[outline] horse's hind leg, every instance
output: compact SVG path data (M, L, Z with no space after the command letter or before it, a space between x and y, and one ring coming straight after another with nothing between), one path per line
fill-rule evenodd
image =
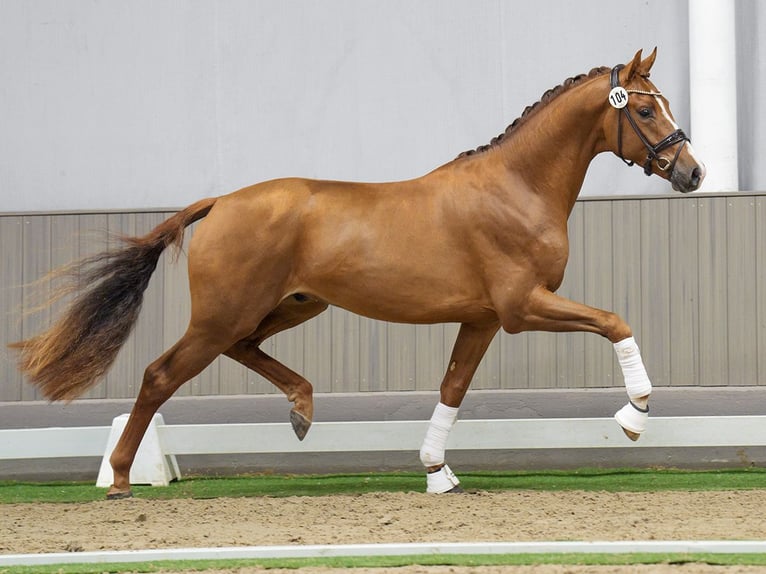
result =
M258 346L268 337L304 322L323 312L329 306L325 302L311 299L301 295L293 295L285 300L265 318L252 334L236 343L223 353L265 377L282 391L294 405L290 413L290 419L294 432L301 441L306 436L313 418L313 390L311 384L304 378L262 351Z
M169 350L147 367L139 393L125 428L111 455L110 460L114 475L113 483L107 494L108 499L122 498L131 496L129 476L132 464L141 441L152 418L158 409L180 386L200 372L222 352L230 343L211 338L204 332L190 327L182 338Z
M436 406L420 451L420 458L427 471L427 493L461 492L459 481L445 463L445 450L448 435L457 418L458 409L466 393L475 372L488 347L499 328L498 322L476 325L462 324L453 349L448 368L440 388L440 403Z

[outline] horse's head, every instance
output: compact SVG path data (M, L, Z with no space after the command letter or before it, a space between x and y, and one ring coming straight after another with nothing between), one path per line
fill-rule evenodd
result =
M705 167L696 157L686 135L675 122L667 100L649 79L650 71L656 57L656 48L647 58L642 60L642 50L638 51L630 63L624 66L617 66L611 71L608 99L610 107L605 120L605 133L609 149L630 165L636 163L643 166L646 175L656 174L670 181L675 190L687 193L699 188L705 175Z

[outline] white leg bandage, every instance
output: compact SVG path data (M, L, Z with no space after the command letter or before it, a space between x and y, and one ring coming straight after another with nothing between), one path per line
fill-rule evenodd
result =
M424 466L428 467L443 464L446 445L448 435L457 418L458 408L449 407L440 402L436 407L431 418L420 452L420 459Z
M632 336L614 344L615 349L623 374L627 394L631 400L615 414L615 418L622 427L628 430L639 434L645 431L649 411L648 407L638 406L633 400L649 395L653 389L647 374L637 344Z
M623 428L638 434L643 433L646 429L649 411L648 407L642 408L631 401L616 413L614 418Z
M618 360L622 370L626 389L628 396L632 399L643 397L650 394L652 390L652 386L645 369L640 353L639 349L633 337L629 337L614 344Z

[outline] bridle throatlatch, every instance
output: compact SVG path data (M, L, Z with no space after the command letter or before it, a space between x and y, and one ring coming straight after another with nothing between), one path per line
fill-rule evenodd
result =
M619 81L619 72L625 65L618 65L611 70L609 102L620 114L617 124L618 157L630 167L635 163L624 158L622 151L622 115L626 117L633 130L643 144L648 153L646 160L643 166L645 175L649 176L652 172L652 162L656 161L658 168L662 171L668 171L672 175L677 160L685 144L690 140L683 130L679 128L653 146L640 129L627 107L628 99L628 94L633 93L658 97L662 93L640 90L627 90L621 87ZM659 156L660 152L665 149L681 142L673 157L672 161Z

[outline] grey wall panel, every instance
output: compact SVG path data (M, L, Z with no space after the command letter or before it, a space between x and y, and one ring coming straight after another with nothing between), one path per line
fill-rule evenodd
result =
M359 391L383 391L387 390L388 375L387 366L388 348L387 325L377 321L364 320L360 322L360 339L366 343L360 345L360 358Z
M668 291L670 299L669 316L669 340L673 350L670 354L670 385L697 385L699 373L699 338L688 334L698 332L700 326L699 305L699 276L697 272L700 245L698 231L698 202L695 197L687 200L668 202L669 218L669 241L668 245L669 265L669 282Z
M569 259L563 283L558 292L561 295L576 301L585 302L585 229L584 204L578 203L570 216L569 223ZM557 370L556 388L580 388L585 386L586 377L585 370L585 340L593 336L583 333L556 334L557 344L556 360Z
M46 297L46 292L49 282L44 278L51 268L51 216L44 215L37 217L25 217L23 221L22 234L22 252L21 257L23 285L22 289L24 304L28 301L44 301ZM25 314L21 316L22 336L26 338L38 332L48 324L51 316L50 309L46 307L36 314ZM23 385L20 392L22 400L34 400L40 398L37 390L27 385Z
M758 343L757 356L758 368L756 381L766 381L766 298L764 294L766 290L766 200L762 197L756 197L756 235L755 239L756 251L756 288L755 313L750 316L756 319L756 336Z
M24 253L23 236L24 219L18 216L0 218L0 341L2 345L0 349L0 401L14 401L21 400L23 383L20 374L16 368L14 357L6 347L6 343L23 338L21 320L23 293L21 286L24 282L22 258Z
M509 335L499 334L495 337L499 338L500 344L500 372L503 373L503 379L501 383L501 388L505 388L504 385L508 388L516 388L520 389L529 388L529 376L528 337L523 335Z
M631 324L655 386L766 385L766 196L763 193L738 195L593 199L578 200L570 220L570 259L565 279L559 291L560 295L617 312ZM445 371L458 325L415 326L376 322L333 308L301 326L267 340L262 348L311 381L319 392L342 392L437 389ZM105 232L143 234L173 212L158 212L0 215L0 310L4 318L0 335L0 400L33 400L40 396L20 378L6 343L38 332L62 306L38 314L24 315L22 301L32 296L32 283L55 266L105 247ZM501 332L494 340L476 374L473 388L569 388L622 386L622 382L610 343L595 335L579 333L509 335ZM90 391L86 398L134 397L145 367L183 335L190 311L185 254L176 263L169 251L163 257L145 295L144 307L134 332L103 383ZM178 391L182 395L278 393L268 381L228 358L220 358Z
M77 227L77 235L73 237L60 236L55 239L63 244L71 242L77 245L77 258L84 258L95 254L103 250L105 240L108 236L108 214L79 214L75 216L78 222ZM98 384L91 388L84 396L86 398L108 398L108 389L106 384Z
M643 343L642 289L643 285L642 271L643 267L641 258L644 253L642 239L645 235L643 227L646 221L641 208L642 202L635 200L628 200L612 204L612 256L614 261L612 273L612 309L628 322L632 329L635 338ZM583 261L581 265L588 266L588 261Z
M332 388L332 382L333 378L331 349L332 343L332 320L340 310L331 309L304 324L304 365L301 374L311 382L317 392L330 392ZM285 334L274 336L276 346ZM386 332L390 334L394 327L389 327ZM276 355L277 360L282 356ZM400 380L401 375L395 379Z
M482 389L498 389L502 378L500 354L502 337L496 336L490 345L474 376L475 388ZM445 369L448 364L452 346L456 338L459 327L458 325L445 326L445 332L443 338L444 362L440 365L434 360L434 375L430 382L431 386L435 382L441 382Z
M742 380L744 385L753 383L747 373L757 372L757 347L755 309L753 303L756 299L757 286L756 281L756 244L752 241L755 234L756 214L754 197L732 197L727 199L727 326L728 377L730 381Z
M654 385L669 385L670 348L669 333L670 302L669 297L670 273L668 251L669 238L668 207L669 200L659 199L640 203L641 238L638 251L641 273L640 310L642 330L638 338L645 361L653 367L649 371Z
M345 313L341 315L333 315L331 341L336 342L342 340L347 343L343 345L333 344L331 349L332 361L332 378L330 386L330 392L342 392L357 391L359 382L359 350L361 342L359 336L360 326L360 317L350 313ZM414 382L417 388L417 370ZM423 352L423 356L428 356L427 352Z
M703 386L716 385L728 380L727 301L728 271L726 258L728 250L726 199L701 197L697 199L699 220L698 227L699 233L698 240L700 245L698 263L700 325L698 333L699 341L699 384Z
M136 355L137 347L136 342L136 331L134 331L131 341L121 349L115 361L106 378L107 396L116 398L136 396L139 388L142 370L137 370L136 365L139 359ZM108 215L108 226L110 233L120 233L128 235L140 234L149 229L149 225L137 226L137 219L145 220L147 214L120 213Z
M606 309L612 309L614 292L612 286L613 269L612 202L596 202L586 202L581 206L584 211L584 253L583 257L584 285L583 302L591 306ZM585 340L585 387L611 386L614 381L614 365L613 350L598 337L589 336Z

